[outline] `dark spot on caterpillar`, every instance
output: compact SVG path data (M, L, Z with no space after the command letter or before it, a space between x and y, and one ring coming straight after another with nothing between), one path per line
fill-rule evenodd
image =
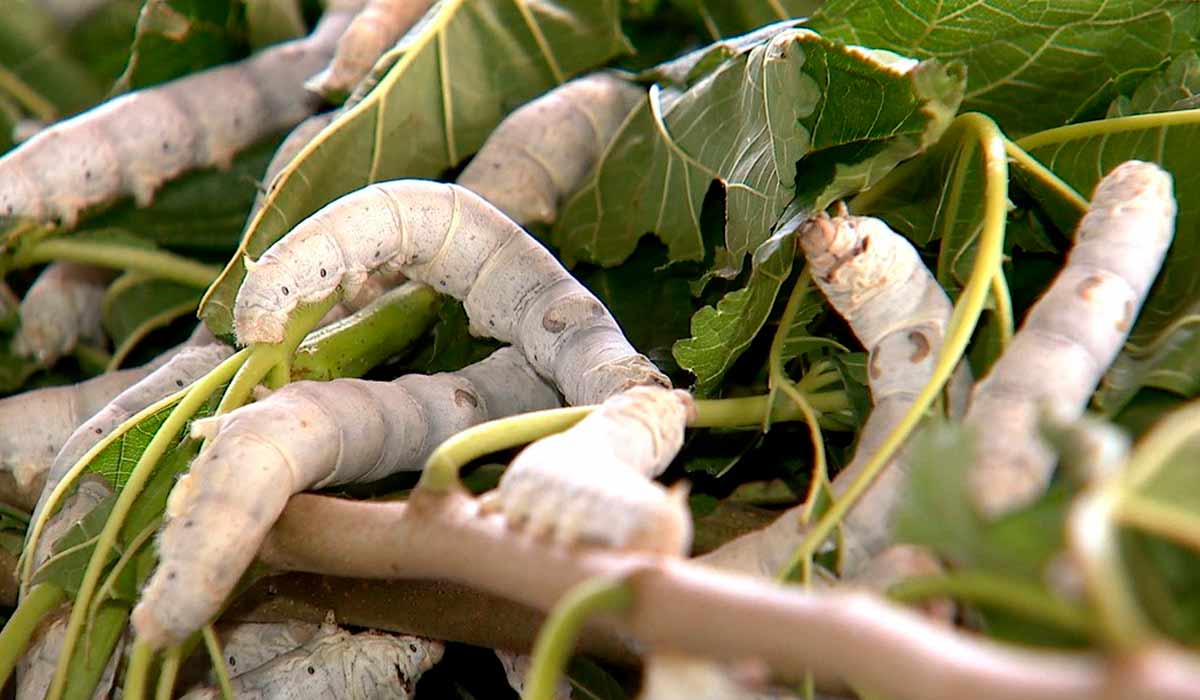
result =
M315 668L311 665L307 667L307 672L310 676L315 674Z
M163 141L161 145L161 148L164 153L170 151L170 143L167 141Z
M468 405L473 408L478 407L478 401L476 397L469 392L461 389L456 389L454 392L454 403L462 408Z
M282 286L281 289L282 293L284 296L288 296L290 292L287 286Z
M14 212L14 208L12 204L10 203L6 205L6 215L12 216L13 212Z
M439 286L443 287L443 288L447 287L447 280L445 279L441 279L443 280L439 280Z
M493 328L495 327L495 323L494 319L489 318L488 321L488 325Z
M308 428L309 424L307 420L301 420L300 423L300 427L303 428Z
M183 387L185 382L181 379L177 379L176 378L175 383L177 387Z
M94 429L94 433L97 435L101 435L103 433L103 429L98 427Z
M859 253L865 253L868 249L870 245L870 237L864 236L861 241Z
M177 573L173 570L169 570L166 575L166 579L169 581L173 581L177 578Z
M918 363L928 356L931 350L931 344L924 334L920 332L914 331L907 334L908 339L915 349L908 359L912 363Z
M416 653L417 649L416 644L410 643L408 645L410 652Z
M86 169L84 173L85 176L85 180L89 180L90 181L92 179L93 175L92 171L90 169Z
M236 660L234 656L230 656L229 658L228 656L228 662L231 667L236 665Z
M189 528L193 527L194 523L194 521L189 519L184 522L183 525L184 528Z
M324 268L320 268L319 273L321 278L325 278L327 275L327 270Z

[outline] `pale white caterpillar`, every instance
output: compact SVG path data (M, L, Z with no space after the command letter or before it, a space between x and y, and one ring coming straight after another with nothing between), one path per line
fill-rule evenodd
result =
M35 517L42 512L50 493L80 459L96 444L135 414L156 402L180 390L206 374L232 354L232 348L222 343L214 343L184 347L144 377L124 390L73 431L53 460L45 477L45 485L35 511Z
M457 182L483 197L523 226L553 223L563 200L577 191L591 174L595 165L630 112L647 95L644 89L611 73L596 73L568 82L513 112L491 134L484 146L460 175Z
M373 270L395 270L464 302L472 333L515 344L542 376L552 379L571 405L597 403L629 387L650 384L668 385L668 381L648 360L631 347L607 309L563 268L550 252L484 199L460 186L415 180L401 180L374 184L340 198L309 217L254 261L247 261L247 273L234 305L235 327L240 343L273 343L282 340L286 322L297 305L320 301L338 293L353 297Z
M834 494L841 494L859 474L931 378L952 311L951 302L910 243L877 218L840 216L831 220L821 216L802 227L798 240L808 259L815 282L869 353L868 378L874 408L860 432L853 460L833 481ZM842 572L850 574L889 544L891 517L908 476L904 452L894 457L843 520ZM803 506L788 510L767 528L745 535L702 557L718 567L777 577L803 536ZM952 404L960 403L971 380L965 367L960 367L948 386Z
M1056 458L1038 434L1037 421L1042 403L1052 403L1070 419L1079 415L1123 344L1172 241L1176 208L1170 175L1153 163L1129 161L1115 168L1097 184L1090 207L1080 223L1068 260L1044 295L1031 308L1007 349L973 390L966 421L977 433L977 459L967 478L973 503L985 514L997 516L1029 503L1042 493L1052 473Z
M338 633L338 627L330 622L319 624L291 620L283 622L246 623L218 625L217 630L223 657L230 675L234 677L252 671L277 658L319 639ZM217 680L210 675L210 683L215 684Z
M370 632L355 634L339 631L315 639L252 670L235 677L232 682L235 698L246 700L258 698L351 698L357 700L408 700L414 697L416 683L423 674L441 659L444 649L441 643L416 637ZM194 690L183 697L189 700L215 700L222 695L217 687Z
M335 99L345 96L364 78L382 55L396 43L427 11L434 4L434 0L367 0L366 5L356 17L339 40L333 59L328 66L306 83L307 88L315 92Z
M82 211L132 194L139 206L148 206L159 186L187 170L211 166L229 167L235 154L267 136L296 123L312 113L319 102L303 88L303 80L330 60L335 42L351 19L350 11L328 11L309 37L271 47L241 62L196 73L156 87L128 93L47 129L0 159L0 215L44 221L58 220L68 228L75 227Z
M388 383L349 379L292 383L261 401L216 418L195 422L192 433L209 437L208 443L173 491L167 506L168 519L159 541L160 566L147 584L132 617L140 637L155 645L184 638L214 614L256 554L261 543L292 495L308 489L380 479L397 471L420 469L433 449L455 433L488 419L559 406L559 396L537 375L519 351L505 347L484 360L456 372L430 376L410 375Z
M194 341L190 341L170 350L144 366L111 372L76 384L39 389L0 399L0 454L0 499L16 506L32 508L41 492L45 478L60 450L79 426L106 406L115 397L144 378ZM27 425L32 418L37 420L37 429L23 429L18 426ZM202 334L210 343L212 338L205 329Z
M109 269L68 262L53 262L46 267L31 286L20 305L21 325L13 341L13 350L19 355L36 359L43 366L53 366L59 358L72 352L80 341L103 343L105 339L102 323L102 302L108 285L115 273Z
M502 511L511 525L524 528L535 537L551 535L560 543L589 542L679 555L686 553L691 541L691 521L684 489L665 490L650 479L662 473L682 446L686 424L695 413L691 396L683 391L650 386L633 388L611 398L570 429L532 443L516 457L495 490L484 496L483 511Z

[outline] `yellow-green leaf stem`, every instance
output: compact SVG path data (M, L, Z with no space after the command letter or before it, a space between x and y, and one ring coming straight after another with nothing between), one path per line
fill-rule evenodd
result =
M555 607L540 630L533 649L524 700L553 700L558 682L581 629L592 616L601 613L620 613L633 606L634 596L632 586L625 580L614 580L603 576L581 582L565 594Z
M169 252L165 250L71 238L51 238L37 243L14 258L13 267L18 268L54 261L67 261L116 269L144 272L166 280L205 289L217 278L220 269Z
M30 589L0 632L0 687L4 684L10 676L17 661L24 653L35 629L45 615L67 598L61 586L51 582L42 582Z
M1005 150L1013 165L1041 183L1047 190L1053 193L1081 216L1087 211L1089 205L1088 201L1050 169L1034 158L1024 148L1005 138Z
M122 697L126 700L145 700L150 667L154 659L155 653L151 646L142 640L136 640L133 645L125 675L125 680Z
M186 424L205 402L242 367L251 351L243 350L227 359L190 387L177 406L155 434L139 458L117 500L99 536L93 553L83 577L69 620L57 668L47 696L51 700L59 700L65 687L68 663L80 636L92 599L110 553L128 514L161 458Z
M811 557L829 536L916 427L937 398L961 359L981 314L1002 259L1007 210L1008 173L1003 136L996 125L986 116L976 113L958 116L947 132L973 141L983 154L985 181L984 221L971 273L950 319L945 340L929 381L906 414L884 441L860 474L807 534L794 555L794 559Z
M212 668L215 675L224 700L235 700L228 666L223 655L218 638L212 625L207 623L202 629L202 636L209 655Z

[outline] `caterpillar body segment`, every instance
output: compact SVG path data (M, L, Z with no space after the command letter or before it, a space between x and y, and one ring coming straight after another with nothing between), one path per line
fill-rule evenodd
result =
M810 264L813 280L869 353L868 381L874 406L859 435L853 459L833 480L832 490L839 495L854 481L896 425L900 422L931 377L952 312L951 302L910 243L880 220L866 217L839 216L832 219L821 216L802 226L798 240ZM894 457L843 520L842 573L851 575L890 543L890 520L908 478L904 450ZM774 577L780 575L805 533L803 506L790 509L764 529L743 535L701 558L721 568ZM964 365L952 377L948 392L954 405L969 391L970 374Z
M344 97L367 75L375 64L434 4L434 0L369 0L338 41L335 53L330 64L305 84L309 90L334 99Z
M254 261L247 261L247 274L234 305L235 330L242 344L280 342L289 316L299 304L319 301L339 292L345 297L356 294L370 272L381 269L397 271L463 301L473 334L490 336L518 347L542 376L552 379L571 405L597 403L627 388L648 384L669 385L669 380L631 346L603 304L570 275L548 250L492 205L462 186L417 180L399 180L372 185L340 198L312 215Z
M1088 211L1082 219L1066 263L1044 295L1031 308L1007 349L973 390L966 421L977 433L977 460L968 477L968 485L974 505L986 515L997 516L1031 502L1045 489L1056 459L1039 434L1036 423L1043 403L1057 404L1066 420L1080 415L1105 372L1121 348L1172 241L1176 209L1171 176L1157 165L1131 160L1116 167L1098 183Z
M138 412L189 385L209 372L232 354L232 347L214 342L204 345L192 345L181 348L143 377L113 398L73 431L53 460L45 477L45 484L35 512L40 513L51 491L92 447Z
M433 449L455 433L488 419L559 406L559 396L538 376L517 350L505 347L486 359L457 372L428 376L410 375L389 383L350 379L290 384L261 401L216 418L195 422L193 432L211 438L173 491L167 506L168 520L159 539L160 566L148 583L132 618L140 636L157 645L185 638L216 612L258 550L261 543L291 496L307 489L378 479L400 470L420 469Z
M566 83L516 110L499 125L456 181L480 195L523 226L554 224L561 203L581 188L630 111L647 96L644 89L611 73L595 73Z
M501 511L511 525L523 528L534 537L551 537L560 544L586 543L683 555L691 544L691 521L684 488L665 489L651 479L662 473L682 447L685 426L695 412L691 396L682 391L644 385L613 396L572 428L532 443L515 458L495 490L485 495L484 511Z
M340 630L332 634L319 637L250 671L241 674L232 679L234 698L250 700L257 698L354 698L358 700L409 700L414 697L415 687L421 675L441 659L444 649L442 643L416 637L370 632L355 634ZM222 697L218 688L201 688L184 695L187 700L215 700Z
M102 343L105 337L102 326L102 303L106 289L114 274L112 270L68 262L55 262L47 266L37 278L20 304L21 326L13 340L13 350L19 355L35 359L43 366L52 366L59 358L72 352L80 341Z
M139 206L147 206L162 184L188 170L212 166L228 167L238 152L269 135L297 123L313 112L319 102L303 88L303 80L330 60L335 42L350 21L352 11L327 12L310 36L267 49L243 61L197 73L158 86L126 94L47 129L0 159L0 217L13 217L60 223L73 229L83 211L132 194Z

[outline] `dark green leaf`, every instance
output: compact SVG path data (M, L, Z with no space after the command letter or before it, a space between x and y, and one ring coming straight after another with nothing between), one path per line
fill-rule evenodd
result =
M138 21L130 60L115 89L122 92L155 85L200 70L236 60L246 54L242 35L243 5L235 0L147 0Z
M32 0L15 0L14 5L9 5L0 22L0 70L8 71L56 108L58 118L84 109L104 97L104 88L70 52L66 38L50 17Z
M165 325L194 309L203 291L194 287L156 278L142 273L126 273L112 283L106 292L102 307L102 322L106 333L120 353L127 352L128 343L136 343L150 331Z

